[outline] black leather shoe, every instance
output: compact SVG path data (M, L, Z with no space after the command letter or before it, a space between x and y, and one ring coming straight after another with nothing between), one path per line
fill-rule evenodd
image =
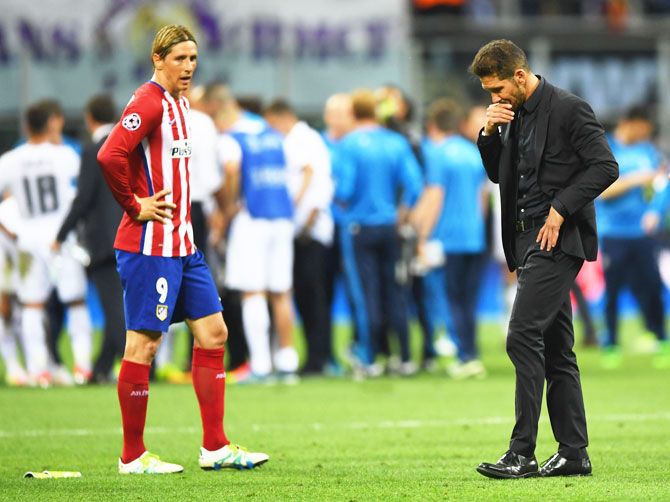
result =
M542 465L539 471L539 475L542 477L561 476L589 476L592 472L592 467L588 457L577 460L570 460L563 457L558 453L556 453L545 462Z
M487 463L480 463L476 470L481 474L488 477L498 479L506 479L525 478L537 476L538 470L538 465L535 457L525 457L515 453L510 450L505 453L495 464Z

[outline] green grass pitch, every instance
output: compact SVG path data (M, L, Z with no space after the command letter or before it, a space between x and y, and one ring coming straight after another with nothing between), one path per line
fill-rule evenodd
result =
M513 371L504 351L504 343L496 325L484 325L481 343L489 377L482 381L453 382L441 374L404 379L389 377L360 382L343 379L309 379L296 386L227 386L226 430L232 441L269 453L271 461L256 471L201 471L196 462L201 433L196 399L190 386L152 385L145 442L152 451L185 467L184 474L168 476L120 476L115 471L121 443L119 414L114 386L41 390L0 387L0 500L314 500L318 501L421 500L670 500L670 370L652 369L651 356L627 354L620 370L601 370L598 351L578 348L589 423L590 454L594 467L593 477L496 481L484 478L474 471L479 461L494 461L505 451L513 419ZM30 480L21 478L25 470L81 470L81 479ZM556 449L548 419L543 410L537 453L539 461L549 457ZM640 329L636 321L626 324L626 342Z

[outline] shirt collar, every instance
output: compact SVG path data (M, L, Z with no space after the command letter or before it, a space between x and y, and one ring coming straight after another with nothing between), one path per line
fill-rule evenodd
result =
M92 140L95 144L101 140L110 133L113 128L114 124L104 124L96 128L92 133Z
M525 102L522 107L527 115L528 114L533 113L541 101L545 82L543 78L539 75L537 75L540 81L538 85L534 91L531 95Z

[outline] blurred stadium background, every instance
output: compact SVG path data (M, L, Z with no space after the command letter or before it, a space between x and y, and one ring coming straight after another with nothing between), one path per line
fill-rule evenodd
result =
M488 39L510 37L527 50L532 67L557 85L575 92L590 102L600 119L611 124L621 112L636 104L652 105L657 113L661 141L670 136L670 96L665 92L670 82L670 2L663 0L307 0L283 1L280 9L268 0L229 1L223 0L146 1L138 0L54 0L48 3L5 0L0 28L0 68L5 89L0 97L1 145L4 150L17 139L20 111L37 99L57 96L66 108L69 132L82 133L81 113L86 96L108 90L123 104L136 86L147 78L151 66L147 51L156 28L168 22L180 22L192 27L200 41L201 58L197 76L199 84L216 79L228 81L236 94L266 100L281 96L293 103L300 115L319 120L325 98L336 92L393 83L403 88L416 104L418 120L424 104L445 95L479 102L484 98L477 84L465 72L474 52Z
M485 103L487 98L465 69L479 46L493 38L510 38L527 51L533 71L586 99L608 129L634 104L648 107L656 124L655 141L663 153L670 152L670 0L662 0L210 0L3 0L0 9L0 153L12 147L20 139L22 115L28 105L41 98L57 98L66 110L66 134L84 140L83 107L89 96L105 90L121 105L151 73L148 49L157 27L174 22L192 27L199 42L199 65L195 82L226 81L239 98L264 103L281 96L315 127L321 128L324 101L333 93L392 83L402 88L414 104L413 122L420 128L426 105L442 95L472 104ZM598 470L619 443L624 450L623 461L602 468L599 484L522 482L518 491L473 479L476 462L499 454L511 423L513 371L505 357L500 326L489 321L482 333L482 352L491 378L484 383L458 383L422 376L413 381L369 382L352 394L342 382L310 382L297 389L236 388L228 395L235 403L229 422L243 440L267 446L275 456L278 469L262 480L232 481L231 494L262 499L309 498L316 493L334 499L378 499L390 493L389 498L478 499L537 497L602 500L643 498L670 499L667 478L668 421L670 406L666 372L654 372L644 354L614 373L601 370L596 355L581 348L588 412L595 415L593 460ZM118 441L115 397L110 389L59 389L38 409L32 390L0 390L0 486L24 470L87 465L72 444L80 429L80 440L92 454L91 479L77 488L36 490L15 480L7 485L9 499L39 494L40 499L88 496L111 499L134 494L132 483L111 484ZM150 405L151 441L166 440L160 426L173 427L174 441L165 454L184 452L199 436L194 402L186 413L158 405L169 418L162 420ZM499 268L491 264L483 284L479 312L482 319L496 322L503 312ZM597 320L602 312L604 288L597 273L583 282ZM199 476L182 486L170 485L179 498L188 498L196 488L220 489ZM374 463L341 454L344 448L366 449L365 441L372 441ZM636 316L625 324L624 343L630 346L641 325ZM633 466L641 449L651 453L652 472ZM290 450L297 445L316 460L307 467ZM399 428L401 441L417 442L416 452L408 445L386 449ZM549 454L552 434L544 422L541 447ZM325 392L344 407L318 408ZM154 403L171 399L173 391L159 386ZM335 303L339 321L348 321L343 297ZM323 441L317 432L321 423L337 432ZM637 315L631 295L623 295L624 310ZM159 484L147 486L148 498L161 497ZM94 297L91 304L98 326L101 321ZM418 414L425 418L415 427L407 422ZM448 473L435 472L433 468L445 464L451 467ZM406 473L409 463L416 467L416 479ZM315 409L302 409L298 403L317 403ZM351 487L335 489L347 477ZM287 483L278 468L287 465ZM84 417L95 409L93 425ZM468 419L481 418L470 430ZM332 460L335 475L326 474ZM267 425L285 420L286 427ZM437 444L420 435L427 431Z
M670 0L289 0L278 9L268 0L229 1L223 0L54 0L48 3L5 0L0 25L0 73L4 85L0 100L0 152L6 151L20 139L22 114L29 104L43 98L59 99L66 114L65 134L84 140L83 106L91 94L109 92L120 107L151 72L148 48L156 28L173 21L192 26L200 43L200 61L195 84L224 80L241 100L262 106L278 96L287 99L314 127L321 128L323 104L329 95L358 88L394 84L404 90L414 106L412 123L420 129L426 105L438 97L448 96L470 104L485 103L487 98L466 70L473 55L482 44L493 38L509 37L526 50L533 70L590 102L602 123L611 128L622 113L636 105L647 106L657 126L655 140L664 153L670 151L670 94L664 91L670 87ZM481 313L490 316L500 311L496 275L492 268L482 289ZM597 311L601 310L603 288L595 286L586 293ZM623 308L630 309L630 296L623 295Z

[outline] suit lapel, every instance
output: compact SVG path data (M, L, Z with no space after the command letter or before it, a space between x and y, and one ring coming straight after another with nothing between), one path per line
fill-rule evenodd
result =
M538 170L538 177L540 169L542 157L546 142L548 129L549 115L551 99L553 95L554 89L549 83L545 81L545 87L543 95L537 111L537 115L535 127L534 140L534 146L532 150L534 157L532 161Z

